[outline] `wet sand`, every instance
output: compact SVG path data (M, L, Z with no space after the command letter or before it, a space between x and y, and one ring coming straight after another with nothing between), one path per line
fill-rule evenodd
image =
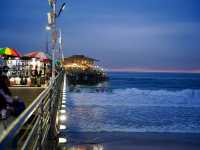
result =
M149 133L117 132L100 132L96 133L87 132L83 133L66 133L60 136L68 137L67 138L68 143L62 146L62 150L71 150L69 149L78 150L78 149L85 150L138 150L200 150L200 134L178 133Z

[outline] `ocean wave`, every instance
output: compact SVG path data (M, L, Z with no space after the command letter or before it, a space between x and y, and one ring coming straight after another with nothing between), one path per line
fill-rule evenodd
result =
M129 88L125 89L115 89L111 92L92 92L84 90L85 91L79 91L79 93L74 92L70 93L71 100L72 98L75 105L98 105L102 106L109 105L116 106L120 105L127 106L156 106L163 107L167 106L182 107L200 107L200 90L187 89L179 91L157 90L143 90L135 88Z
M111 132L172 132L176 133L180 132L187 133L200 133L200 123L199 119L200 115L200 90L196 90L188 89L179 91L157 90L143 90L135 88L115 89L110 92L94 92L95 88L91 93L91 89L87 89L83 88L78 92L72 92L67 95L68 98L67 103L67 110L69 118L66 122L68 127L68 131L85 132L104 132L102 131Z

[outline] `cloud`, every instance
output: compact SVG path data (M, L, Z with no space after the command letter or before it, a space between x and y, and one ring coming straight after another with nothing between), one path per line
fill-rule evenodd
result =
M198 27L200 23L192 22L191 23L185 22L180 23L156 24L152 25L144 24L140 26L132 25L123 23L113 24L109 23L107 24L103 23L91 24L93 25L87 24L81 25L70 29L70 32L66 31L65 39L67 44L65 45L66 49L70 49L73 53L67 52L68 55L74 53L73 49L77 50L76 53L80 51L92 56L99 57L105 62L106 66L134 66L150 66L160 66L165 67L170 66L174 66L183 68L183 64L187 68L200 65L196 63L200 58L198 49L199 47L197 39L200 38L200 31ZM199 55L194 55L195 52Z
M57 21L58 27L62 29L63 33L64 47L66 55L77 54L81 53L102 60L102 64L109 68L123 67L126 68L161 68L171 68L171 67L187 69L196 68L200 65L199 61L200 59L199 43L200 35L200 15L198 7L199 2L195 0L186 1L180 0L170 0L165 2L158 0L151 1L147 0L139 0L109 1L77 0L75 1L70 1L65 11ZM20 49L26 52L33 49L41 49L45 47L46 33L44 29L47 23L47 18L46 14L49 9L47 2L38 0L34 1L21 0L10 3L9 1L3 0L0 7L2 11L0 15L1 22L0 27L0 47L6 45ZM10 11L6 12L9 7Z

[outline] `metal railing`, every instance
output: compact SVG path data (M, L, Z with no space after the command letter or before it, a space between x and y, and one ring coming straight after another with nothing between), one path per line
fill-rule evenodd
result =
M30 149L43 149L46 144L47 146L48 138L53 138L57 130L56 120L57 110L59 103L60 98L60 94L63 82L63 72L61 72L56 78L53 83L50 84L33 102L7 129L0 135L0 150L15 149L23 149L21 150Z

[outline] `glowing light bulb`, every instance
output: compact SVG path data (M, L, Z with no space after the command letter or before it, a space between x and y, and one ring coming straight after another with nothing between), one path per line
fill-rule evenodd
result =
M64 110L60 110L60 113L66 113L66 110L62 109Z
M66 128L66 126L64 125L60 125L60 130L65 130Z
M59 138L59 143L66 143L67 141L67 139L65 138Z
M65 121L67 119L65 115L61 115L60 118L61 121Z

